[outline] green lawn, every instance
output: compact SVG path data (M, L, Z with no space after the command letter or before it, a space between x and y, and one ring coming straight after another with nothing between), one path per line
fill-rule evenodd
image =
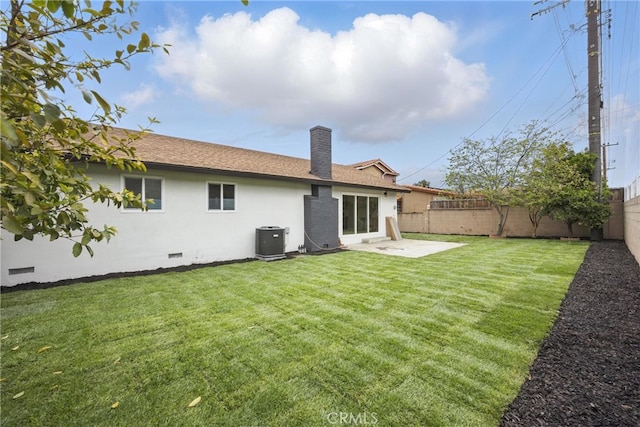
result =
M173 273L3 294L1 302L1 419L3 425L38 426L140 425L325 426L355 423L384 426L496 426L504 409L517 394L544 336L548 333L560 304L589 244L581 242L413 235L417 238L460 241L469 245L418 259L354 252L302 257L268 263L259 261ZM196 406L187 406L198 397L202 398Z

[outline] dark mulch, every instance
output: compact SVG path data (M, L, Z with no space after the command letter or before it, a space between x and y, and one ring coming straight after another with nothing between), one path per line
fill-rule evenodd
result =
M523 384L519 394L503 415L500 426L640 426L640 267L623 242L605 241L592 244L561 306L558 318L549 335L544 341L530 372L530 379Z

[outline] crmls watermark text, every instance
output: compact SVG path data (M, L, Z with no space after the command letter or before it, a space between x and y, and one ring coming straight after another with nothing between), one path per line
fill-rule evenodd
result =
M360 413L344 412L330 412L326 414L326 419L329 424L336 425L374 425L378 423L377 413L373 412L364 412Z

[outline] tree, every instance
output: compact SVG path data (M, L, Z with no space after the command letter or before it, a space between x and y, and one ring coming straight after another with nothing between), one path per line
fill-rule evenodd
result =
M101 71L117 65L129 70L131 57L152 52L161 46L154 44L145 32L135 42L126 44L110 58L95 58L85 52L84 57L65 54L64 36L77 32L90 40L96 36L110 34L123 40L137 30L138 22L132 21L119 25L116 19L122 15L132 17L136 9L135 3L125 4L124 0L104 1L99 9L92 8L89 0L82 3L58 0L12 0L0 13L0 26L7 37L0 47L2 53L1 88L2 111L0 125L2 178L0 184L1 202L0 209L2 228L13 234L16 240L25 239L32 240L36 235L47 236L52 240L66 238L74 241L73 255L78 256L84 247L92 255L89 243L93 241L109 240L117 231L108 225L98 228L90 224L84 203L88 201L145 208L145 202L129 191L117 192L103 185L92 186L86 171L89 164L95 162L123 170L145 170L144 164L136 157L132 142L141 137L148 127L141 128L139 132L128 132L124 138L116 138L108 132L125 113L125 109L106 100L97 91L86 88L87 83L101 83ZM80 90L85 102L97 104L92 117L80 118L74 108L55 94L64 94L70 89Z
M413 184L416 186L424 187L426 188L430 187L430 182L424 179L423 179Z
M516 204L526 208L528 212L528 216L532 226L532 231L531 238L537 238L537 230L541 221L547 214L544 208L547 195L545 192L545 184L544 180L539 180L532 177L537 173L535 173L527 178L527 183L517 191L516 199L517 198Z
M523 193L529 194L528 199L539 211L542 216L546 215L566 223L568 229L569 237L573 237L573 225L577 223L594 228L601 227L607 220L610 214L609 205L600 201L596 184L590 180L597 158L596 154L585 152L575 153L568 142L563 142L549 145L543 149L541 157L534 163L534 167Z
M528 212L528 216L532 225L532 237L536 239L539 225L542 218L549 215L547 204L550 192L549 185L554 179L551 161L558 155L558 151L564 147L569 147L569 143L563 140L558 134L549 132L544 135L544 141L538 154L534 157L531 165L524 177L523 182L520 187L516 190L515 197L515 204L526 208Z
M473 193L481 196L488 201L498 214L499 220L495 235L502 236L508 216L510 207L515 204L517 195L516 190L521 186L534 158L549 135L548 130L538 127L535 121L521 128L519 135L514 136L510 134L500 139L493 136L486 141L464 139L462 145L455 151L451 153L445 181L452 189L462 194L467 193Z

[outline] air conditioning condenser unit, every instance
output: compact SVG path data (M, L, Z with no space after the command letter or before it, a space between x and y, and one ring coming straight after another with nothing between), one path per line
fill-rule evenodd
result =
M262 227L256 228L255 245L256 258L264 260L273 260L285 258L285 229L277 226L264 226Z

